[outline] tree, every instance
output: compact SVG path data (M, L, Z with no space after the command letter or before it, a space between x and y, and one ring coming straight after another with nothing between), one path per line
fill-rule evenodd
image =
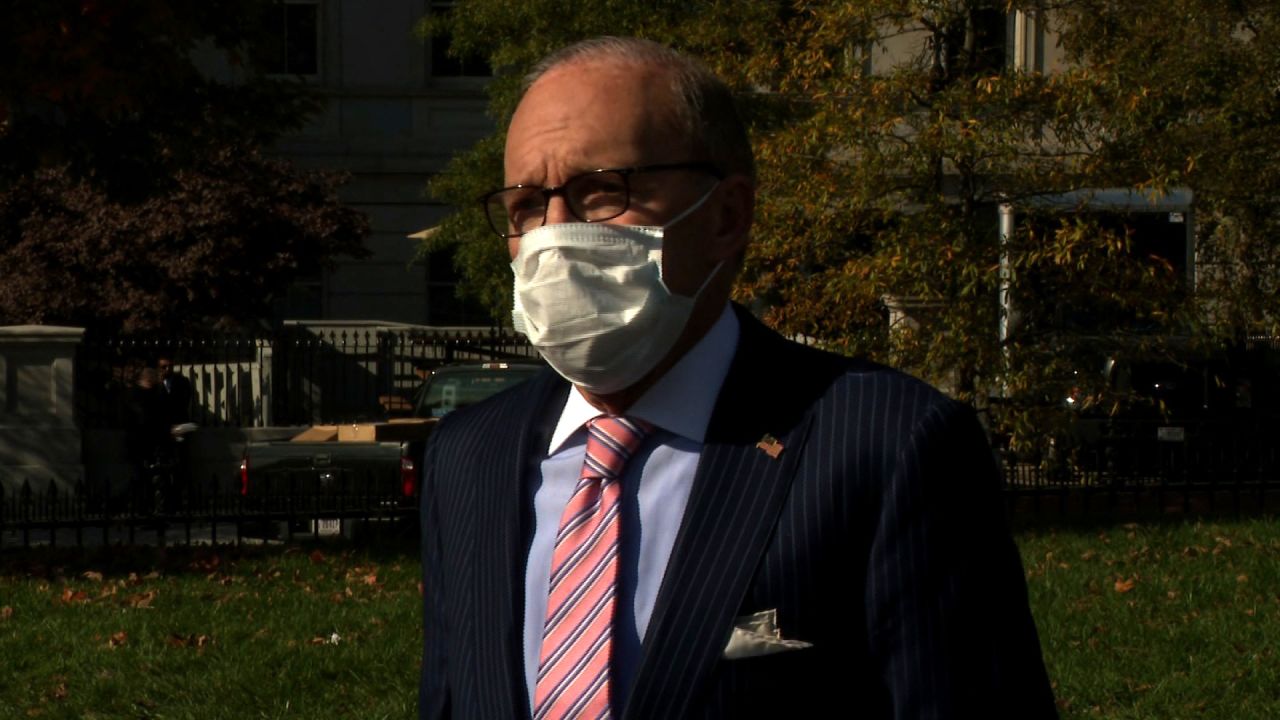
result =
M1228 258L1274 258L1277 53L1271 39L1280 13L1267 3L1178 0L1172 12L1186 23L1125 0L1061 0L1046 14L1043 3L996 0L879 0L814 2L670 3L640 12L609 2L583 14L538 1L514 8L493 0L471 0L426 29L449 33L461 52L487 52L491 66L506 69L493 83L492 110L501 127L513 108L517 78L544 51L602 31L651 37L701 56L741 92L760 166L759 222L736 293L781 332L810 337L831 348L904 365L980 406L996 395L992 423L1018 440L1042 436L1070 388L1084 383L1085 396L1101 404L1111 389L1089 372L1094 358L1118 352L1175 353L1188 336L1210 336L1208 308L1226 319L1262 296L1276 276L1258 272L1256 286L1233 296L1183 284L1172 264L1146 251L1124 225L1108 225L1086 212L1029 213L1009 237L1001 237L998 206L1034 207L1036 199L1089 188L1134 188L1154 195L1191 186L1208 233ZM475 195L499 182L501 137L492 138L456 160L434 190L466 209L444 222L431 247L453 245L476 293L500 314L510 300L504 254L471 207ZM1005 57L1006 22L1010 12L1026 12L1050 22L1071 63L1052 74L1019 70ZM1006 282L1024 321L1002 337L1000 291ZM887 329L886 308L907 308L918 322ZM1255 174L1265 182L1244 194L1237 179Z
M1280 333L1276 290L1280 229L1280 59L1280 7L1264 0L1241 0L1226 3L1203 0L1175 0L1155 15L1135 1L1091 0L1071 4L1062 19L1075 30L1063 38L1071 60L1094 68L1111 136L1101 155L1107 164L1127 169L1131 175L1161 178L1195 189L1197 200L1197 247L1201 269L1195 299L1206 330L1220 337Z
M77 324L96 332L194 329L208 323L233 324L256 321L268 315L272 298L300 275L317 272L339 254L362 255L366 220L336 199L337 177L300 170L263 152L276 137L299 126L318 105L301 84L262 77L249 50L267 43L263 12L270 4L257 0L226 0L188 5L155 0L63 0L10 3L0 10L0 275L0 321Z

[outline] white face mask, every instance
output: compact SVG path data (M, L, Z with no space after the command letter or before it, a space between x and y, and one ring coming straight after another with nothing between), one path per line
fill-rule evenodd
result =
M515 277L513 327L525 335L555 370L572 383L596 394L610 394L636 384L668 353L683 331L697 299L723 263L716 266L693 297L674 295L662 280L662 243L664 232L693 212L709 198L713 189L664 226L633 226L598 223L570 223L542 226L521 236L518 255L511 265Z

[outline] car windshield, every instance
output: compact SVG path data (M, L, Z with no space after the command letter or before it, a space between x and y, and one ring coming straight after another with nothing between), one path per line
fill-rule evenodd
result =
M536 374L539 369L535 366L511 366L504 368L448 368L437 371L419 392L416 415L420 417L441 417L454 410L483 400Z

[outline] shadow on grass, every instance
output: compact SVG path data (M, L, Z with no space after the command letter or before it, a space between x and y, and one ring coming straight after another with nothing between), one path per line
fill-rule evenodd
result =
M352 540L340 538L297 538L288 543L252 545L144 546L51 547L45 546L0 551L0 578L24 578L57 581L79 577L88 572L101 573L104 578L140 576L155 572L166 576L205 575L215 568L233 567L239 563L256 564L298 556L329 557L357 556L360 562L417 562L419 550L417 538L399 535L375 536Z
M1227 489L1172 487L1152 487L1133 489L1073 488L1060 491L1045 490L1022 494L1009 492L1005 497L1010 525L1014 529L1087 528L1104 528L1136 523L1147 525L1177 525L1208 521L1230 521L1254 518L1268 518L1280 515L1280 488L1266 487L1249 489L1243 492Z

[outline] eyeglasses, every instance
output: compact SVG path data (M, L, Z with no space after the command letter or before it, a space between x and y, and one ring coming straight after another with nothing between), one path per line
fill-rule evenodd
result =
M594 170L571 177L560 186L546 187L519 185L504 188L488 193L480 198L491 228L503 239L517 237L545 224L547 207L551 198L556 195L563 197L570 213L581 222L603 222L622 215L629 208L631 199L630 177L637 174L662 171L689 170L705 172L721 180L724 176L713 164L706 162L686 162Z

